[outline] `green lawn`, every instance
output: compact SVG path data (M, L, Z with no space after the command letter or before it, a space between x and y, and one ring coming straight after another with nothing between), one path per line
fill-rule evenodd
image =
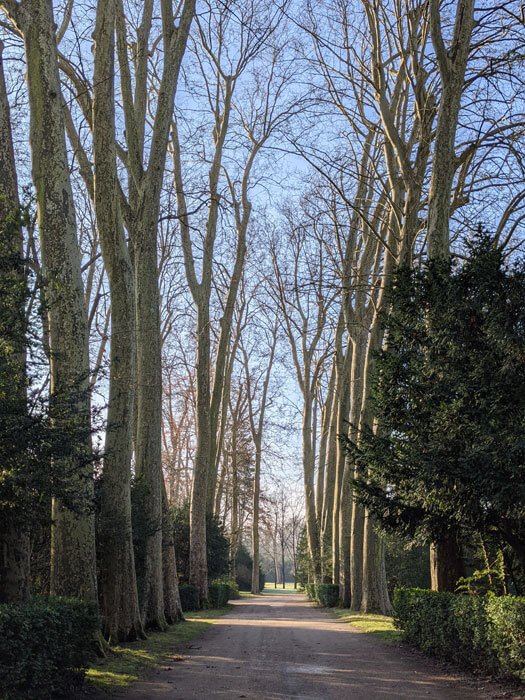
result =
M373 634L389 642L400 641L403 637L403 632L394 628L392 617L377 614L363 613L342 608L333 608L329 610L337 619L351 624L362 631Z
M186 622L170 626L166 632L151 633L146 640L141 640L120 646L112 647L107 657L99 660L90 667L86 674L86 682L98 690L110 692L124 689L156 668L176 663L177 646L196 638L214 622L216 618L230 611L231 605L219 610L215 609L186 613Z
M267 583L263 589L262 594L288 594L299 593L300 591L294 588L294 583L286 583L286 587L284 590L281 583L277 585L277 588L275 588L273 583Z

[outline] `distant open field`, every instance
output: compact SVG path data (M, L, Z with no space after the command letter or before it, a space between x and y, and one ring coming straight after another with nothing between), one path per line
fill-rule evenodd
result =
M302 592L295 588L293 583L286 583L286 587L287 588L283 589L282 583L277 584L277 588L276 589L273 583L266 583L262 593L266 595L267 594L275 594L277 593L282 594L286 594L290 593L292 594Z

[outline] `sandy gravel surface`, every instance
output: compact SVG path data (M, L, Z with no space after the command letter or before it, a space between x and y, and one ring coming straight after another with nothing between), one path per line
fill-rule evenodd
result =
M239 698L279 700L290 698L305 700L443 699L476 700L483 698L518 698L523 696L466 676L451 675L438 664L398 645L388 644L331 617L329 613L313 606L302 595L284 594L262 596L235 601L233 611L220 619L198 639L177 651L183 656L183 660L158 673L149 680L134 684L128 692L119 696L132 700L163 698L178 700L217 698Z

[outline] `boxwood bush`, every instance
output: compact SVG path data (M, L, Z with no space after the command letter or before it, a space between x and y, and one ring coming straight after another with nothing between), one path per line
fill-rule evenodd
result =
M194 611L200 609L200 602L199 589L193 585L180 583L179 586L180 599L183 612Z
M209 601L211 608L221 608L225 606L230 598L230 585L226 582L217 581L209 584Z
M0 605L0 697L5 699L40 698L53 698L65 695L71 697L72 691L82 683L87 666L96 654L98 633L100 629L100 620L96 606L73 599L41 597L26 603Z
M396 589L394 596L394 624L404 631L406 639L426 652L444 657L482 672L502 676L517 676L525 680L525 597L456 594L419 589Z
M329 607L333 607L337 606L339 599L339 585L333 584L321 583L323 584L317 584L316 589L317 587L317 600L322 606Z
M318 600L317 599L317 584L313 583L307 583L306 582L305 587L306 594L309 600L314 601Z
M310 601L314 601L325 607L333 607L337 606L339 599L339 587L337 584L313 583L307 583L305 586L306 594Z

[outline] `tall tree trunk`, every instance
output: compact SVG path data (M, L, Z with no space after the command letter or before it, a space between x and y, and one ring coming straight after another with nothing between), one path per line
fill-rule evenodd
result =
M448 537L443 538L437 542L431 543L430 550L430 559L431 589L437 591L444 591L455 592L458 580L466 575L461 547L457 533L451 532Z
M441 31L441 13L439 0L430 0L430 23L432 40L440 71L442 89L437 121L428 206L428 258L449 258L449 226L452 184L457 165L455 150L455 140L462 94L464 86L466 68L470 51L471 36L474 25L474 0L459 0L456 7L456 16L451 45L447 49Z
M52 4L50 0L35 0L16 6L13 19L23 33L27 65L27 77L30 112L30 142L32 154L32 175L37 197L37 211L42 253L42 263L50 338L51 394L52 414L57 425L63 424L66 432L73 421L77 454L69 459L67 467L72 470L71 484L76 490L86 509L75 514L55 497L52 510L51 573L51 593L97 601L94 516L92 511L93 491L93 473L91 455L88 342L88 322L82 282L80 254L76 234L76 221L66 148Z
M163 572L164 614L166 621L170 624L183 620L183 613L180 599L174 541L174 524L167 497L165 485L163 483L162 492L162 541L163 553L162 552Z
M360 609L364 612L378 612L385 615L391 615L392 609L388 595L385 564L384 541L378 535L374 528L374 516L365 508L363 552L363 563L362 596Z
M195 0L184 0L177 26L173 14L173 5L170 0L161 0L162 36L165 54L158 94L147 168L143 168L145 115L147 106L147 45L151 23L152 2L146 3L139 39L142 43L136 55L135 98L132 97L125 24L121 1L119 0L117 19L117 43L129 155L131 203L130 231L132 235L135 283L136 337L137 352L136 363L137 378L135 456L137 477L144 481L144 513L149 526L145 542L144 581L141 604L141 616L144 627L164 628L166 624L164 615L162 521L163 478L161 457L162 387L161 358L161 336L157 260L157 232L161 195L170 128L179 73L195 8Z
M255 459L253 483L252 510L252 557L253 557L251 590L252 594L260 594L259 576L260 556L259 521L260 515L260 483L261 461L261 442L260 438L255 441Z
M358 440L358 429L361 423L361 416L363 401L364 377L368 329L361 325L354 329L352 369L351 376L350 425L350 439L354 442ZM353 609L360 609L362 594L363 552L364 522L364 508L353 498L352 511L350 553L350 604ZM356 466L347 462L348 468L352 470L352 475L355 479L358 475Z
M346 587L341 580L340 557L340 541L346 535L342 530L345 526L344 520L350 523L351 512L342 511L342 489L346 458L346 451L339 438L337 442L336 469L334 492L334 503L332 529L332 571L333 583L342 585L341 593L345 588L349 593L349 572ZM338 362L338 372L337 379L338 393L337 420L337 436L348 435L347 417L349 412L350 390L350 383L349 372L352 353L351 344L347 343L346 353L341 352L341 356Z
M449 222L451 207L451 189L457 165L455 142L459 114L474 22L474 0L459 0L456 7L456 15L451 45L448 50L443 39L441 28L440 4L438 0L430 0L430 23L432 40L440 71L442 92L438 114L428 205L428 259L448 260L450 252ZM431 544L431 578L433 590L452 590L463 569L457 535L453 533L442 541Z
M11 513L3 512L3 526L0 530L0 604L28 600L30 596L30 548L28 524L20 521ZM10 112L5 82L3 63L3 45L0 41L0 221L2 225L7 217L17 211L19 205L17 179L12 136ZM25 298L25 288L18 286L20 296L19 303L14 303L14 313L20 312L20 323L16 317L11 320L17 326L12 329L15 342L19 346L18 351L9 359L10 365L4 380L9 383L9 387L3 387L18 397L21 410L26 411L26 370L25 366L26 352L24 336L25 330L23 321ZM17 227L13 232L12 239L5 242L14 254L21 257L23 252L23 240L21 227ZM6 299L9 316L13 311L13 299ZM14 282L19 276L19 270L13 270ZM0 298L0 306L5 301Z
M383 614L390 615L392 610L387 587L384 546L383 541L378 535L374 527L375 520L373 514L365 508L363 551L363 565L361 610L365 612L379 611ZM379 430L380 426L374 425L370 402L371 394L371 380L375 372L375 357L383 341L383 332L381 324L378 319L378 312L384 304L385 286L383 286L377 303L377 307L370 333L365 364L365 371L361 425L361 429ZM384 281L390 279L393 263L392 256L387 253L385 258L384 269Z
M326 461L322 499L320 523L320 540L322 575L323 582L328 583L332 582L333 578L331 550L332 546L332 530L335 492L337 448L337 413L339 402L337 376L337 356L334 355L331 371L329 386L326 399L323 425L322 430L327 432L326 447ZM343 326L341 315L336 332L336 348L340 348L341 340L340 336Z
M230 575L234 581L236 577L236 559L239 535L239 491L238 476L237 453L237 414L232 415L232 439L231 443L232 453L231 461L232 483L231 529L230 538Z
M94 38L93 118L94 188L95 213L104 262L109 281L111 300L111 337L109 401L104 464L100 522L101 579L105 634L110 642L128 641L143 635L139 606L135 570L131 518L131 498L130 491L135 365L135 319L133 274L120 214L116 162L116 151L114 131L114 50L115 0L99 0Z
M206 522L207 486L210 451L210 384L209 373L210 351L209 309L207 299L204 304L198 305L197 322L197 396L196 425L197 443L194 466L190 512L190 583L199 589L201 603L205 604L208 598L208 579L206 551Z
M162 503L163 481L161 454L162 387L160 324L156 239L156 217L137 231L134 248L137 333L137 425L135 451L137 477L144 485L142 506L147 519L147 530L145 541L144 580L141 605L141 616L144 627L163 629L166 625L164 614L162 547Z
M306 529L310 559L312 563L315 581L320 583L321 577L321 568L319 534L318 524L316 516L314 489L314 464L315 460L312 442L312 406L313 398L311 390L303 393L304 399L302 428L303 450L303 468L305 503L305 509Z

